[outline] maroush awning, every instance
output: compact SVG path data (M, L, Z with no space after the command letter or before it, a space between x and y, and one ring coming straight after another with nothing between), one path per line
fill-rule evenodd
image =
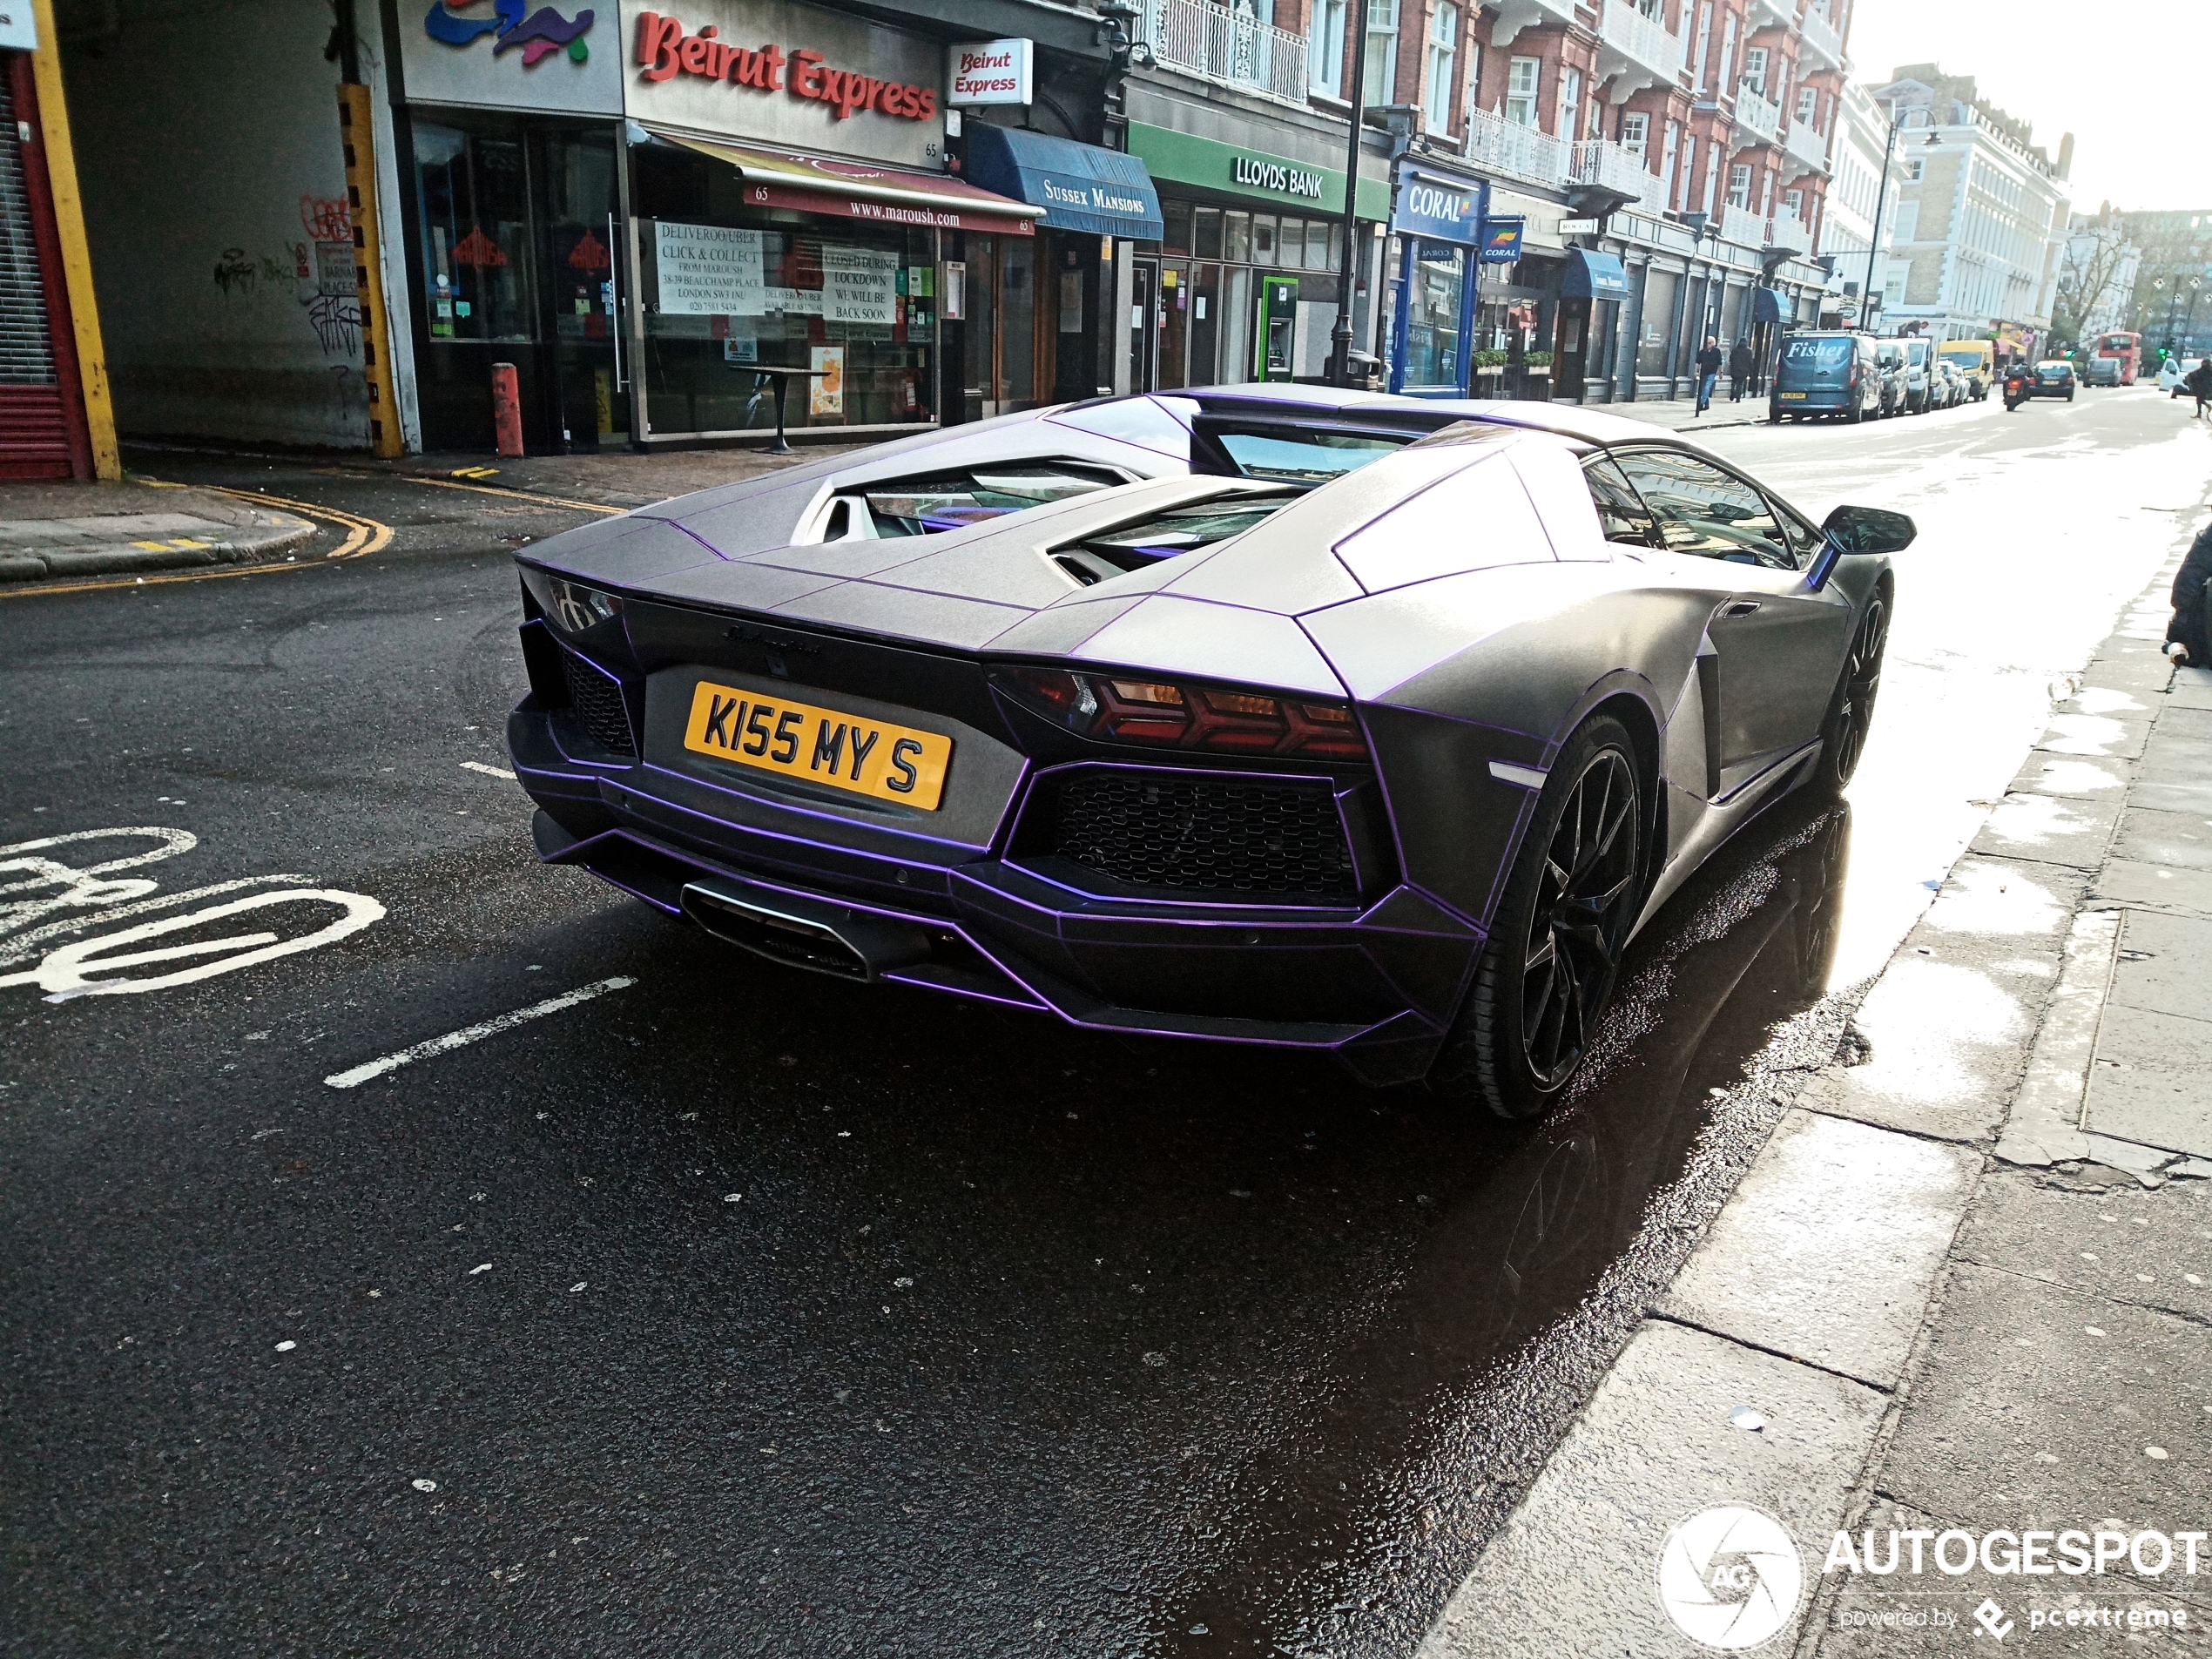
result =
M709 140L648 125L653 136L734 167L743 176L743 199L748 206L794 210L886 224L1029 235L1043 210L951 177L797 152Z
M974 122L968 131L968 178L970 182L1044 209L1041 223L1052 228L1155 241L1163 235L1163 221L1157 192L1144 161L1135 156L1037 132Z
M1629 286L1623 265L1617 255L1579 248L1570 250L1560 287L1562 297L1602 300L1622 300L1629 296Z
M1763 287L1755 289L1754 309L1754 323L1785 322L1791 320L1783 309L1778 293L1773 289Z

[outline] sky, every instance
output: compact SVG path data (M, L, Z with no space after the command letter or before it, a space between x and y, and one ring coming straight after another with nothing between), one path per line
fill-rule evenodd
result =
M2055 159L2060 136L2070 130L2077 136L2071 187L2075 210L2094 212L2104 199L2122 209L2212 208L2212 0L1858 0L1847 48L1855 79L1870 87L1885 83L1897 65L1934 61L1947 73L1974 76L1982 98L2033 125L2033 140Z

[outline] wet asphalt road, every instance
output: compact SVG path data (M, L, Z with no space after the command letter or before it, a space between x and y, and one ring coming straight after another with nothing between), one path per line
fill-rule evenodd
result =
M1993 406L1858 429L1737 429L1713 440L1817 511L1848 498L1915 512L1880 719L1848 813L1782 806L1740 838L1639 940L1599 1057L1568 1108L1535 1127L1504 1127L1283 1057L1092 1038L1016 1014L793 974L725 949L529 852L526 804L496 769L503 712L522 689L508 547L583 520L583 512L307 467L140 456L159 476L264 486L396 526L385 552L268 576L0 601L0 844L111 828L170 830L6 853L90 865L150 852L112 909L217 886L206 898L89 927L0 912L0 1650L11 1654L1406 1652L1811 1067L1831 1056L1855 984L1878 968L2036 732L2052 676L2078 663L2195 516L2212 469L2212 441L2148 393L2106 393L2007 417ZM107 950L158 950L248 927L291 941L382 907L350 936L164 990L41 1001L69 979L68 943L290 887L327 892ZM623 977L627 988L344 1091L325 1076L570 989ZM131 971L180 977L207 960L178 955Z

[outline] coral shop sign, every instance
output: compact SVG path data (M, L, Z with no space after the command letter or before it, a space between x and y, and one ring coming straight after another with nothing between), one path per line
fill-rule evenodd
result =
M839 121L865 111L909 121L926 121L938 113L936 91L931 87L875 76L831 64L822 52L771 41L751 48L722 39L715 24L688 33L678 18L643 10L636 15L633 55L643 81L659 84L683 75L765 93L786 92L792 98L826 104Z

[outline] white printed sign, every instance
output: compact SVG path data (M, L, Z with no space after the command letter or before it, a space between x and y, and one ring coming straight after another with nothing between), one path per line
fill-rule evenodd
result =
M657 226L658 306L662 314L762 315L770 308L764 279L762 233L759 230L658 221Z
M824 278L821 314L826 321L892 326L896 319L896 273L902 261L899 255L883 251L825 244L822 254Z
M946 102L951 105L1027 105L1032 101L1034 42L1026 38L1008 38L986 42L955 44L948 48L948 91Z

